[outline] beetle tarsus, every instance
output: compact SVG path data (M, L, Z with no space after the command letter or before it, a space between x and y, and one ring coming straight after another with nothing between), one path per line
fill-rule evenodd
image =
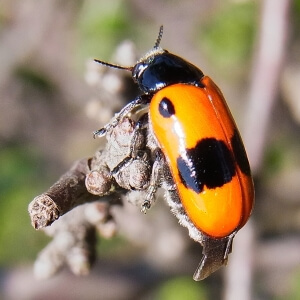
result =
M93 132L93 138L95 139L96 137L100 137L104 136L107 132L107 129L106 128L102 128Z
M141 213L142 211L145 215L147 212L151 207L151 202L149 200L145 200L142 205L141 208Z

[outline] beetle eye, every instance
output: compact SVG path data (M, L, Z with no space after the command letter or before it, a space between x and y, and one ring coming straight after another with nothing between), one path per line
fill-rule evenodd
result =
M132 77L135 82L137 82L142 75L142 74L147 67L149 65L142 63L138 63L138 65L137 63L133 69L132 73Z

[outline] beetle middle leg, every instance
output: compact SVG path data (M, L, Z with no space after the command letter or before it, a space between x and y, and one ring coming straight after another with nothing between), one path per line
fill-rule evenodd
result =
M155 159L153 164L149 187L147 191L147 194L143 203L142 202L141 211L145 214L151 207L155 199L155 194L158 188L161 184L162 171L162 167L164 164L164 158L162 153L160 149L156 149L154 155L155 155Z
M137 159L146 160L148 156L144 145L141 144L145 143L140 139L144 140L143 136L147 133L142 132L146 127L148 123L148 114L144 114L138 121L135 125L134 129L129 145L128 155L116 166L111 170L111 175L116 175L131 164L133 160Z

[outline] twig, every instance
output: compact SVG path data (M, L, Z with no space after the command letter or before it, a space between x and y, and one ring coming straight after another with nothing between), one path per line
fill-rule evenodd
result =
M35 229L39 229L47 226L51 224L61 216L75 207L81 204L94 201L99 200L99 197L93 195L88 192L85 185L86 174L90 171L87 159L83 159L76 162L71 169L60 178L54 185L50 187L48 191L34 198L34 200L30 203L28 208L32 224Z
M262 164L262 159L266 143L266 138L271 118L272 108L275 102L278 91L278 84L285 55L286 44L286 40L288 32L288 14L291 1L287 0L278 1L264 0L262 8L262 18L260 28L260 32L258 49L254 61L253 71L249 94L249 103L245 120L245 127L242 133L254 175L258 173ZM234 245L235 249L231 256L230 262L226 270L224 294L224 300L239 299L248 300L252 299L251 293L253 273L253 261L255 238L253 223L249 222L241 234L237 235Z
M272 109L277 97L282 67L285 58L286 42L288 34L288 27L290 0L274 1L264 0L262 10L262 18L260 28L260 33L257 52L254 58L254 62L249 91L249 100L244 125L243 136L253 173L256 174L260 169L267 139L266 138L271 118Z

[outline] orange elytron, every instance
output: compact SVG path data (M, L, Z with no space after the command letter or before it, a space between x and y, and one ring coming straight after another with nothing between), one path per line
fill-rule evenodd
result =
M209 77L205 76L201 79L201 88L193 85L177 84L166 87L155 94L151 100L149 113L152 130L165 156L169 166L181 200L187 214L197 228L211 237L220 238L227 236L244 225L249 217L252 209L253 195L252 180L250 174L250 170L240 137L235 124L221 93ZM172 106L173 113L166 116L160 113L161 105Z

